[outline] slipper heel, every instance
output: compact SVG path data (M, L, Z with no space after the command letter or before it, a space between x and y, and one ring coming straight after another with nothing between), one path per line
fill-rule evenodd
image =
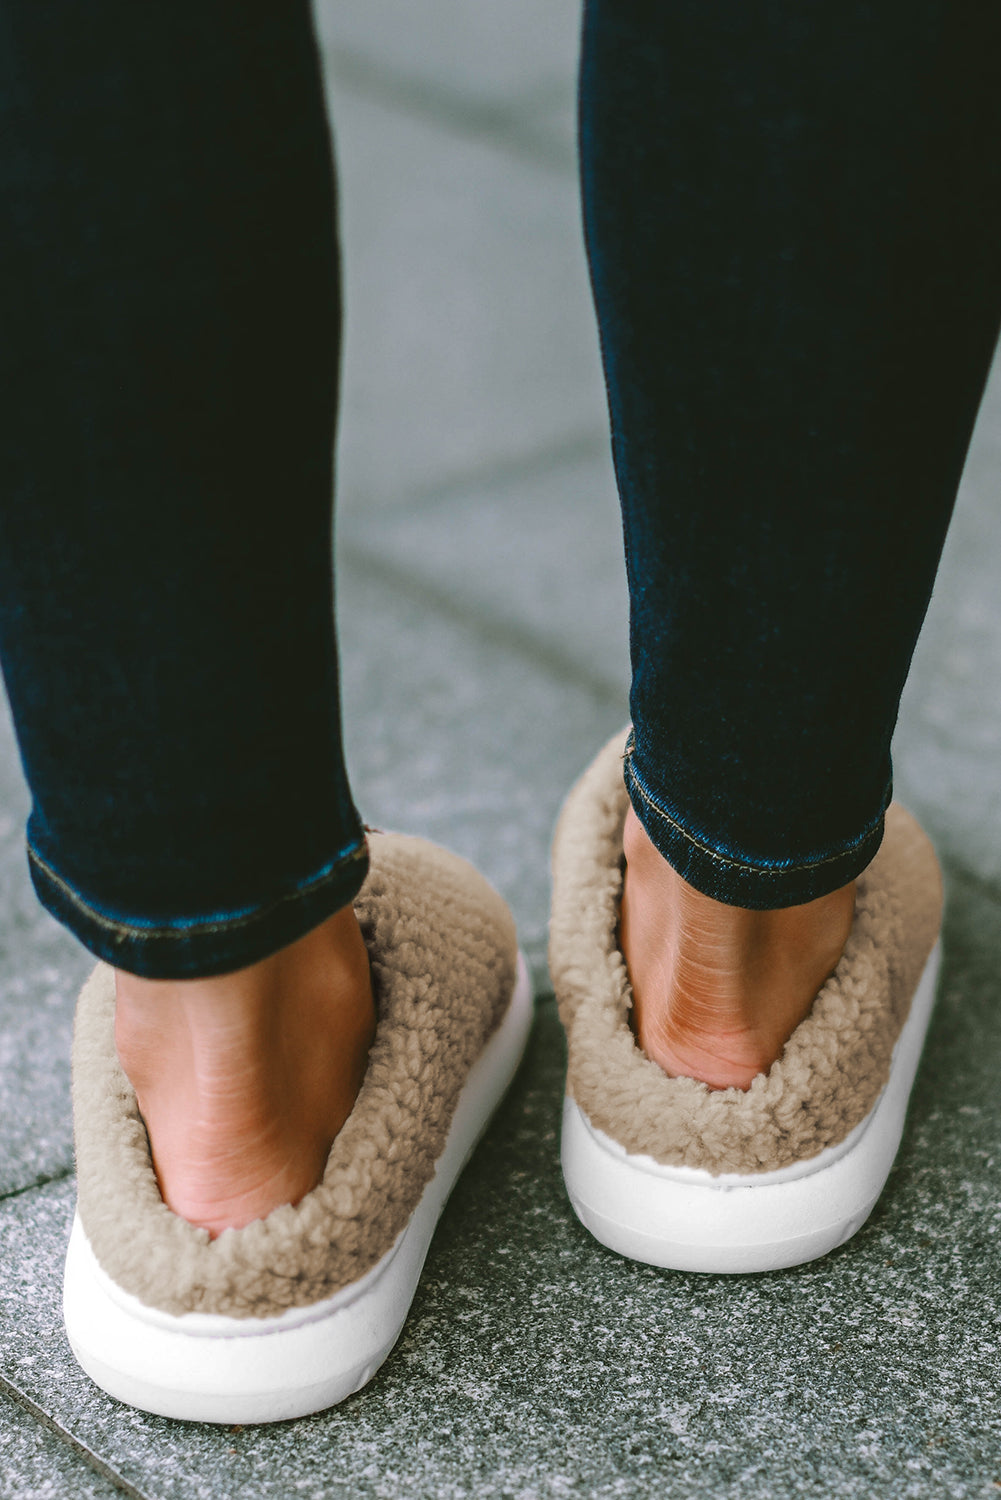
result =
M941 876L932 846L914 819L896 803L887 810L883 845L857 882L854 923L840 961L775 1063L746 1089L713 1090L691 1078L670 1078L639 1050L628 1022L632 993L617 934L623 868L622 831L629 799L620 772L625 737L619 735L601 753L568 797L554 839L550 970L568 1041L567 1089L561 1156L568 1195L580 1220L601 1243L632 1259L679 1270L744 1273L797 1265L824 1255L858 1231L879 1197L893 1163L934 1000L942 906Z
M167 1209L160 1196L136 1099L115 1055L113 972L100 965L80 995L74 1044L74 1095L78 1172L78 1209L67 1256L63 1304L69 1341L82 1367L108 1394L144 1410L175 1418L233 1424L284 1420L335 1405L367 1382L389 1354L403 1327L436 1225L452 1187L514 1076L533 1024L532 988L507 906L468 863L431 844L397 835L372 835L370 873L355 905L370 954L379 1020L365 1078L353 1109L333 1144L323 1179L301 1202L213 1239Z
M663 1166L650 1156L632 1155L590 1123L573 1099L565 1098L562 1133L562 1167L568 1195L579 1220L600 1243L628 1258L679 1271L746 1274L795 1266L819 1258L846 1242L865 1223L883 1190L901 1140L909 1097L933 1006L941 949L936 943L917 988L909 1016L894 1051L889 1080L872 1111L842 1141L799 1164L760 1174L711 1174L701 1169Z

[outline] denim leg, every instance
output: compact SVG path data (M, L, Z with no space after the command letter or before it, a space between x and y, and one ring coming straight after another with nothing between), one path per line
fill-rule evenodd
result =
M821 896L861 872L878 847L891 785L890 744L898 703L928 598L1001 319L1001 9L964 0L819 0L806 6L741 0L587 0L581 75L581 149L585 226L605 365L631 597L633 735L625 762L632 803L656 846L691 884L721 901L753 908L779 908Z
M0 502L0 650L33 805L28 830L31 870L41 901L102 959L151 978L207 975L245 966L297 938L354 897L366 871L365 841L344 771L333 616L331 505L340 315L332 163L316 47L306 0L225 5L216 0L0 5L0 182L6 222L0 240L2 498Z

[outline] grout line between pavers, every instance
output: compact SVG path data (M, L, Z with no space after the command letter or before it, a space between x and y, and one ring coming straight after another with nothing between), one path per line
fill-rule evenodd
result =
M508 619L471 607L461 598L354 542L339 545L339 557L352 567L449 620L462 626L491 646L505 648L521 656L531 665L564 683L584 691L600 706L618 703L623 695L623 685L584 667L571 656Z
M331 90L335 111L334 128L336 135L336 95L340 88L350 89L388 107L401 110L437 126L478 139L506 151L535 166L564 173L576 173L576 154L545 132L524 126L518 115L526 106L522 99L503 105L482 103L463 94L427 84L399 74L351 50L335 45L329 49L328 78L332 73Z
M41 1407L6 1376L0 1373L0 1390L7 1395L33 1418L50 1431L95 1472L133 1500L156 1500L146 1492L139 1489L121 1475L91 1449Z
M16 1198L25 1194L68 1179L75 1175L75 1168L71 1166L58 1172L38 1178L32 1182L20 1187L0 1193L0 1203Z
M343 501L347 527L354 510L368 507L376 514L406 515L419 507L423 514L467 494L471 489L494 489L549 475L563 468L571 468L582 461L607 457L611 449L607 427L596 428L592 422L586 427L528 451L499 458L489 463L456 473L410 492L401 504L382 506L377 498L372 500L362 491Z

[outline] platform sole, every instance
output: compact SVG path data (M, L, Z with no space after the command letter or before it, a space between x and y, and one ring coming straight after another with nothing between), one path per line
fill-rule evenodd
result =
M680 1271L736 1274L777 1270L817 1259L847 1241L865 1222L882 1192L900 1144L908 1104L934 1002L941 944L935 943L913 997L910 1013L894 1048L888 1082L868 1115L842 1142L801 1163L766 1173L714 1175L698 1169L663 1166L649 1157L631 1154L591 1124L572 1098L565 1099L561 1151L566 1188L577 1217L600 1243L630 1259Z
M516 985L503 1020L469 1072L435 1175L393 1247L361 1280L322 1302L268 1319L245 1319L193 1313L176 1316L148 1307L116 1285L99 1266L78 1216L72 1228L64 1280L64 1314L69 1341L79 1362L95 1383L115 1398L148 1412L181 1419L230 1424L260 1423L298 1417L333 1406L364 1386L387 1358L402 1331L437 1222L453 1186L511 1082L523 1054L532 1023L532 987L524 959L520 957Z

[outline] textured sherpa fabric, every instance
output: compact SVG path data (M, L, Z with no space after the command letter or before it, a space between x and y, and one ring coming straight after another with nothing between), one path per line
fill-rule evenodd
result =
M361 1277L390 1249L430 1182L469 1069L500 1022L514 989L517 955L514 923L503 900L466 861L418 838L373 834L369 875L355 904L370 956L378 1013L377 1032L357 1104L333 1143L322 1183L296 1206L285 1206L241 1229L224 1231L215 1241L167 1208L160 1195L134 1093L118 1062L114 1041L113 971L100 964L79 997L74 1043L73 1082L80 1219L100 1264L118 1285L153 1307L175 1314L193 1311L241 1317L265 1317L321 1300Z
M590 1121L632 1154L646 1154L662 1164L700 1168L714 1174L763 1172L810 1158L842 1140L869 1112L887 1081L893 1047L909 1011L912 995L939 932L942 902L940 873L932 846L914 819L895 803L888 811L883 845L858 882L855 921L839 965L767 1074L758 1075L748 1090L714 1090L689 1078L670 1078L638 1048L628 1021L632 995L617 933L623 867L622 832L629 799L621 775L625 736L617 736L603 751L571 793L560 817L554 845L554 891L549 964L569 1047L567 1090Z

